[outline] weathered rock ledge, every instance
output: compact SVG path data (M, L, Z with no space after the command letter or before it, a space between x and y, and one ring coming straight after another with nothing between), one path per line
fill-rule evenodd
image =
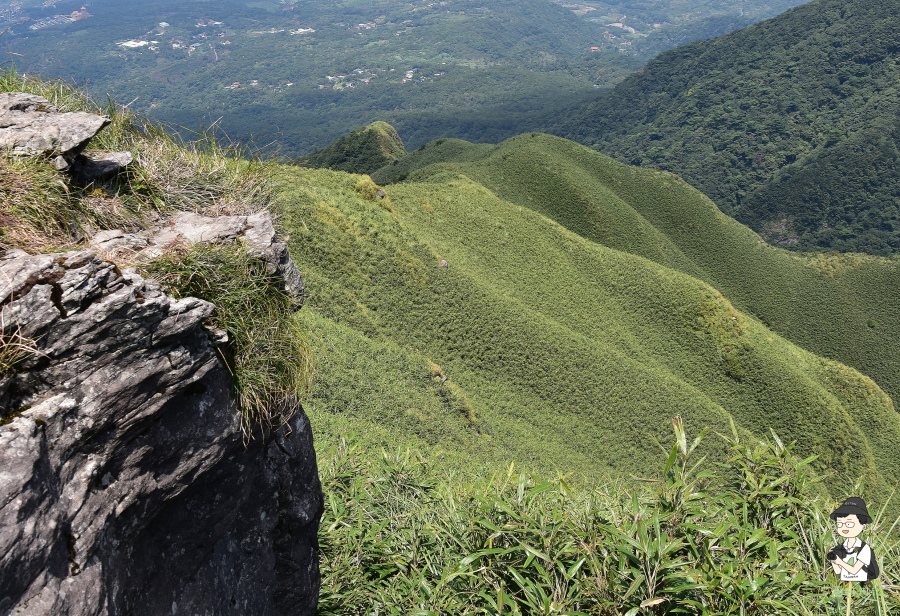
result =
M83 181L92 181L108 177L123 169L134 160L129 152L96 152L86 155L80 154L91 139L112 121L109 117L87 112L72 112L60 113L45 97L23 92L0 93L0 148L11 155L22 156L45 155L53 157L52 165L59 170L69 170Z
M4 329L35 341L39 351L17 365L14 373L0 375L0 456L0 614L55 615L313 615L319 584L316 535L322 502L309 424L302 413L273 435L244 444L238 415L229 390L230 376L203 325L214 306L199 299L173 300L156 283L129 273L87 251L40 255L10 254L0 261L0 316Z
M291 298L293 306L299 310L304 300L304 284L297 266L290 257L285 243L275 230L274 221L269 211L263 211L247 216L228 216L208 217L192 212L177 212L167 217L154 229L135 233L126 233L119 229L102 231L93 236L90 243L92 249L102 252L115 255L125 252L133 262L147 262L170 251L173 246L184 246L200 243L231 244L239 240L250 255L265 263L266 272L279 282L280 288Z

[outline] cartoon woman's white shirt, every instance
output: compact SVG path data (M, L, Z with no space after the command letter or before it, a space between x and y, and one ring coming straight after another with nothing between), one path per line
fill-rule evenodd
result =
M872 553L868 543L860 550L861 541L857 538L852 549L859 549L853 553L849 545L849 537L844 543L845 548L850 552L847 557L843 559L846 564L852 566L861 560L867 567L871 562ZM841 581L856 581L860 582L867 581L868 575L866 571L861 569L855 574L851 574L841 566Z

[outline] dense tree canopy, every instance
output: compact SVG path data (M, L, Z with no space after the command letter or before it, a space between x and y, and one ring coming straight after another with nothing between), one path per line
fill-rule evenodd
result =
M639 73L588 105L568 113L550 127L555 133L587 143L624 161L674 171L705 192L724 209L774 242L797 249L860 250L880 255L900 251L900 223L897 208L900 191L900 163L896 147L898 111L897 80L900 55L900 4L890 0L817 0L773 19L710 41L698 42L664 53Z

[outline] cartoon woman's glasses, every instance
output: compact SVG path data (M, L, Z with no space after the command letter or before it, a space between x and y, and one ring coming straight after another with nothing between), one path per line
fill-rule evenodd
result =
M852 528L856 525L855 524L854 522L836 522L836 527L839 528L844 527L848 528Z

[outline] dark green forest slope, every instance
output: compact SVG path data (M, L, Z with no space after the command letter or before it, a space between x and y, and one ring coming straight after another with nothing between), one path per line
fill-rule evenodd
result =
M669 174L623 166L584 147L545 135L523 135L498 146L472 145L450 140L425 148L386 169L408 174L406 181L385 186L386 199L374 197L370 178L302 168L290 172L286 224L291 232L291 246L311 293L304 317L309 331L317 332L322 367L308 408L321 435L357 430L390 447L406 438L449 449L462 458L490 462L516 460L533 468L594 472L648 472L676 412L694 429L709 426L724 433L731 414L741 429L762 436L771 428L788 441L797 440L800 454L819 453L819 468L834 470L832 489L839 490L859 475L874 489L882 489L900 473L894 453L900 442L900 422L890 398L873 381L850 367L804 350L786 339L832 329L830 343L836 350L851 342L847 330L870 329L864 318L877 316L879 331L856 344L874 356L873 369L890 362L900 321L892 303L874 298L869 307L846 304L868 285L897 288L898 264L882 259L813 262L765 245L751 231L722 215L707 198ZM472 163L440 163L413 170L413 160L447 160L449 152ZM750 271L747 293L732 276L738 267ZM709 440L707 451L720 460L722 441ZM781 333L774 332L756 314L767 311ZM818 330L807 322L814 316L822 320Z
M579 2L571 0L554 0L561 4L571 7L589 21L600 24L618 23L635 31L612 27L607 28L608 35L618 44L623 52L645 61L663 51L698 40L712 38L774 16L802 3L797 0L756 0L751 2L730 0L668 0L664 2L636 2L632 0L604 0L600 2Z
M898 61L900 57L900 4L891 0L816 0L772 19L710 41L695 43L660 55L640 72L584 108L568 112L549 131L588 144L623 161L673 171L712 198L723 210L755 229L773 243L800 250L824 249L889 254L900 250L900 165L898 158Z

